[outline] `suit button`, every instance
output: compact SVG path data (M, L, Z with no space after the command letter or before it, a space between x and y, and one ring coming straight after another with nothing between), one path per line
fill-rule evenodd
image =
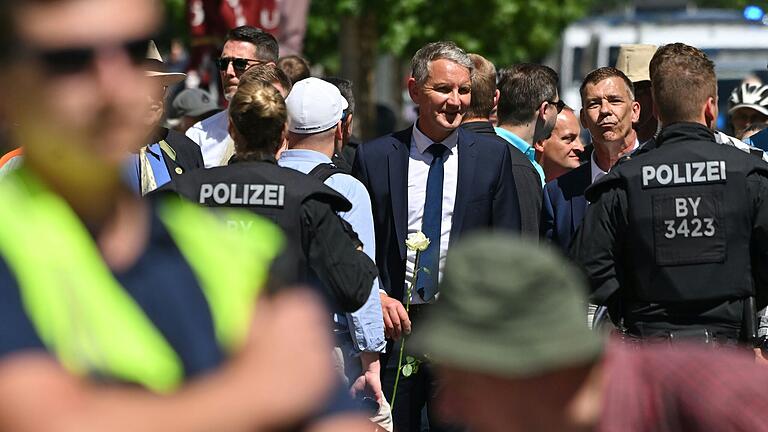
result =
M178 167L177 168L176 166L175 171L178 174L182 174L183 172L182 168Z

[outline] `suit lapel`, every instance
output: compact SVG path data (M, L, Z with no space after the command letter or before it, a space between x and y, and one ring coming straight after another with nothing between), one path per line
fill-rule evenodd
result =
M393 142L394 150L388 154L388 171L390 195L396 236L401 258L405 259L406 255L405 238L406 240L408 209L407 189L408 167L408 161L412 128L393 134Z
M579 195L574 197L571 201L571 232L575 233L577 229L580 225L583 220L585 211L588 204L584 195Z
M591 181L591 166L587 164L587 168L583 169L583 174L579 180L581 184L579 186L581 193L574 196L571 200L571 215L572 233L575 233L583 220L586 209L588 205L588 201L586 199L584 194L586 190L590 185Z
M451 240L458 238L461 230L471 189L473 183L476 164L477 149L475 143L470 134L466 133L459 127L458 142L458 166L457 187L452 219L451 234Z

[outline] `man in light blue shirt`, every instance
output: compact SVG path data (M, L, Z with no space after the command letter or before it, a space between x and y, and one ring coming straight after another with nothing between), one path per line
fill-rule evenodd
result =
M558 113L563 110L564 104L559 98L557 89L558 77L556 72L547 66L523 63L514 65L501 71L497 86L500 93L497 111L499 127L495 128L497 134L523 153L530 161L539 174L543 185L545 177L543 169L535 160L535 150L532 143L548 138L554 128Z
M509 130L503 127L495 127L496 134L503 138L511 144L521 152L529 159L541 178L542 186L544 185L545 174L542 167L535 159L535 150L533 146Z
M341 121L348 104L334 85L316 78L309 78L295 83L286 100L288 110L289 148L282 152L278 164L307 174L320 164L330 164L335 148L335 140L342 137ZM362 397L366 391L380 404L379 414L371 419L387 430L391 430L391 413L381 390L379 353L383 352L386 345L377 278L373 284L369 298L360 310L349 314L335 314L338 354L340 350L344 371L352 387L353 396ZM362 183L350 175L340 172L332 175L325 180L325 184L337 191L352 203L352 210L339 214L351 225L363 244L363 250L371 259L375 259L375 240L370 196Z

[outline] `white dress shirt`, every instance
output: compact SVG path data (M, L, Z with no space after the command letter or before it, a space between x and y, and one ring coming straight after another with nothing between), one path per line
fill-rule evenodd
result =
M591 172L591 183L594 184L598 180L604 176L607 175L610 170L604 171L597 165L595 158L595 151L593 151L590 158L591 168L590 166ZM639 146L639 141L636 139L634 144L632 148L628 153L633 153Z
M225 153L232 153L234 149L233 142L228 132L228 111L224 110L206 119L196 123L191 128L186 131L186 136L196 143L200 146L204 162L206 168L208 168L226 165L232 154L225 155Z
M433 156L425 150L435 142L426 136L414 125L412 134L408 165L407 193L408 205L408 235L422 230L422 223L426 194L427 181L429 170ZM442 279L443 270L449 242L453 212L456 195L458 171L458 131L454 131L441 143L448 148L444 162L444 171L441 230L438 281ZM405 278L406 283L405 292L413 281L416 252L407 249L406 271ZM425 303L421 296L412 289L411 304L421 304ZM430 239L432 243L436 240Z

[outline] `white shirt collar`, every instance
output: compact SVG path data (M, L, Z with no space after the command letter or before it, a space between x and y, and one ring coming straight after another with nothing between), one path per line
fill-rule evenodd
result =
M591 170L591 183L594 183L601 178L606 175L607 175L610 170L604 171L600 168L596 162L595 157L595 151L593 151L590 158ZM636 139L633 146L629 153L631 153L639 147L639 142L636 137Z
M417 127L417 123L414 123L412 137L412 142L421 154L425 153L426 149L436 142L428 137ZM453 152L458 143L458 128L440 142Z

